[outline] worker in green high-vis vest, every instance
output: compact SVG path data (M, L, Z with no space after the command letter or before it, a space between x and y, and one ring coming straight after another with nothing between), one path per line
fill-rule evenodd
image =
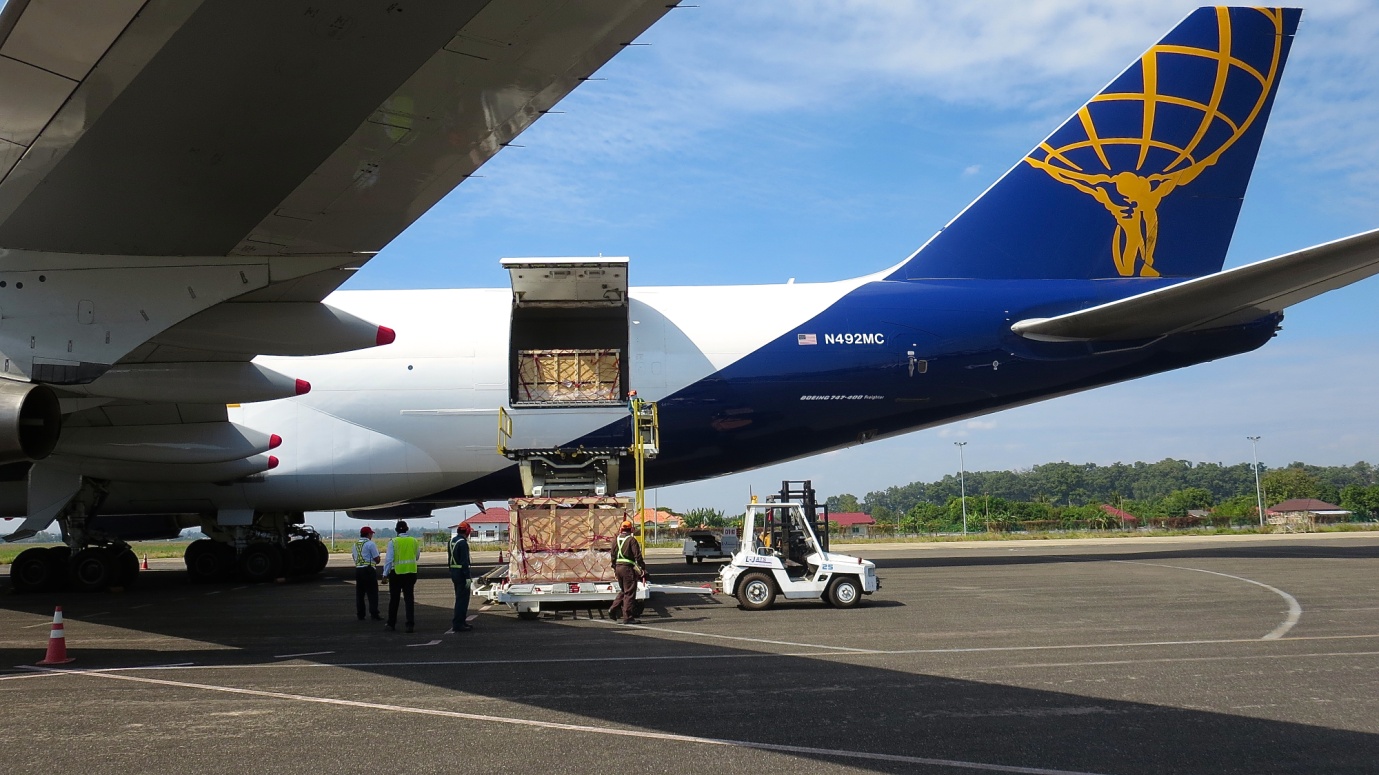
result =
M415 619L415 586L418 575L418 567L420 547L418 540L408 534L409 527L406 522L399 520L395 527L397 535L389 544L384 569L384 576L389 579L390 587L389 614L385 629L389 631L395 631L400 597L405 597L405 632L410 633L414 631Z

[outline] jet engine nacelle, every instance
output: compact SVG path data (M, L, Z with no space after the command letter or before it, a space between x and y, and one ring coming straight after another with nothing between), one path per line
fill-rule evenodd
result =
M0 464L43 459L51 453L57 444L61 427L61 413L59 401L54 391L47 385L0 379Z

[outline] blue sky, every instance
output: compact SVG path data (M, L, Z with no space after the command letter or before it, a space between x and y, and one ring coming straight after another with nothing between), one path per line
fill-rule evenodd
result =
M887 267L910 253L1183 16L1195 3L805 1L784 3L696 0L701 7L674 11L613 62L558 107L566 113L544 118L481 171L486 177L462 185L369 264L350 288L505 287L500 256L630 255L634 285L830 281ZM1023 468L1054 460L1104 463L1172 458L1233 463L1251 459L1247 435L1261 435L1260 460L1275 467L1298 459L1328 465L1375 459L1372 342L1379 325L1375 279L1291 308L1279 338L1252 354L800 461L659 492L661 505L739 510L750 488L767 492L783 478L812 478L822 493L863 493L895 484L938 478L957 469L956 440L965 440L968 470ZM1379 226L1379 147L1371 128L1379 123L1379 16L1370 2L1318 2L1306 9L1227 263L1235 266Z

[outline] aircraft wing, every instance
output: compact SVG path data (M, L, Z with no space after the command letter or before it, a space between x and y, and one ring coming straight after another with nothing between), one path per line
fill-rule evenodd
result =
M10 1L0 19L0 247L65 253L204 256L376 252L669 10L667 0L499 0L459 2L398 2L394 0L322 0L308 4L256 0L44 2Z
M1011 326L1014 332L1028 338L1043 341L1118 341L1148 339L1171 334L1244 324L1313 297L1379 273L1379 229L1211 275L1205 276L1084 310L1053 317L1022 320Z
M189 459L169 450L217 450L178 476L217 482L268 468L271 443L226 422L225 404L292 396L310 386L249 362L258 355L316 355L388 344L392 331L320 303L362 264L676 5L672 0L313 0L308 4L269 0L10 0L0 12L0 288L6 326L0 327L0 392L29 402L37 382L56 388L65 430L57 441L56 417L46 416L51 464L100 478L127 479ZM0 449L3 460L44 458L30 450ZM51 488L56 503L74 486L70 477ZM22 423L0 408L0 429Z

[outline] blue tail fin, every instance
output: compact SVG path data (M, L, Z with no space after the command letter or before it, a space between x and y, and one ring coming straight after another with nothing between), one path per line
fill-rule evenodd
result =
M1198 8L1049 136L889 278L1032 278L1195 277L1221 270L1300 13L1297 9L1237 8Z

